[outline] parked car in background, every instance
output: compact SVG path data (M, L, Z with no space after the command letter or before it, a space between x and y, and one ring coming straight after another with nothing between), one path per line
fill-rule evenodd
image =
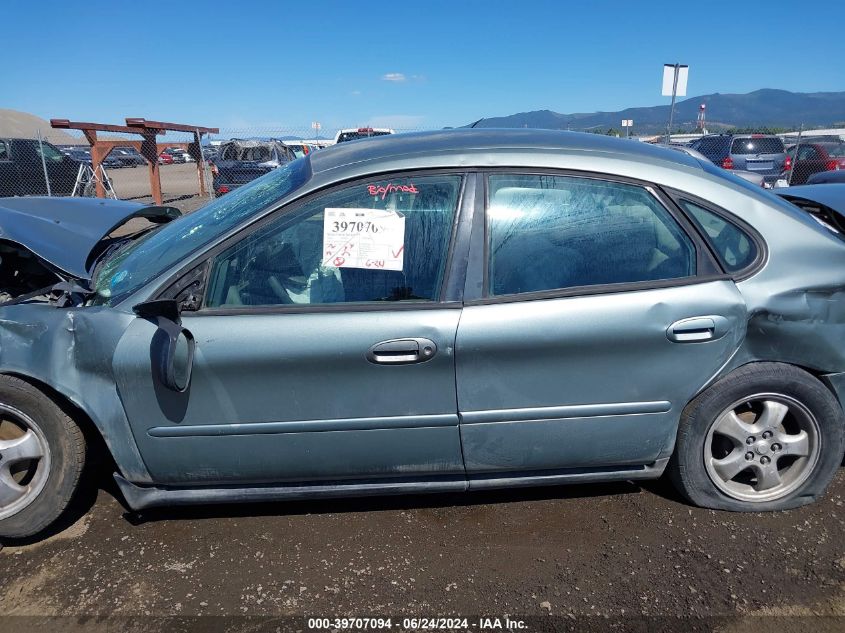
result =
M120 166L125 167L135 167L147 165L146 161L138 151L131 147L116 147L110 152L109 156L120 163Z
M829 171L845 170L845 142L839 141L827 141L825 142L812 142L789 146L787 151L792 160L791 176L790 185L798 185L806 183L813 174ZM789 179L789 170L782 176Z
M163 150L158 157L158 163L164 165L171 164L175 163L173 155Z
M284 141L284 144L292 150L294 154L297 158L301 157L315 150L314 146L308 144L300 141Z
M758 173L741 170L732 170L733 174L746 180L758 186L767 187L764 176ZM698 151L686 145L662 144L658 144L659 146L678 151L693 157L699 160L708 161L707 157Z
M845 179L833 186L808 184L775 189L777 194L805 211L823 225L840 234L845 240Z
M48 191L44 171L45 165L50 184L50 192L54 195L66 196L71 194L79 171L80 161L67 155L48 142L35 139L7 138L0 138L0 196L16 196L45 195Z
M650 145L595 135L549 131L464 129L383 138L315 152L158 229L108 242L100 238L128 216L166 212L118 201L0 200L0 228L7 217L18 243L74 289L56 285L50 297L28 297L0 306L0 408L5 426L0 445L0 536L28 537L56 521L73 498L85 460L87 438L94 438L110 450L121 495L132 510L168 505L478 490L535 485L655 479L666 472L685 498L705 508L755 512L796 508L820 498L841 465L845 432L845 312L840 307L845 279L845 241L842 234L771 192L726 175L712 164ZM268 144L234 142L223 150L261 161ZM88 229L53 221L87 210Z
M77 149L75 150L71 150L69 156L82 163L93 165L92 157L89 149ZM124 166L122 162L110 153L101 161L101 165L105 168L116 169Z
M705 136L690 143L690 147L698 151L715 164L725 169L750 171L762 175L768 185L772 185L781 178L783 173L791 168L791 159L786 152L782 139L777 136L768 134L714 134Z
M202 149L202 154L205 161L213 161L217 157L218 153L218 148L215 146L203 146Z
M186 151L180 148L166 148L162 153L168 155L172 158L172 163L178 163L180 164L188 162L188 155Z
M845 183L845 170L837 170L833 171L820 172L812 175L807 179L807 184L820 184L841 183Z
M212 166L213 186L216 195L223 195L297 158L295 152L283 142L276 140L247 140L233 139L220 145L219 153Z
M362 128L345 129L339 130L335 137L335 144L348 141L386 135L395 134L394 130L387 128L383 128L361 127Z

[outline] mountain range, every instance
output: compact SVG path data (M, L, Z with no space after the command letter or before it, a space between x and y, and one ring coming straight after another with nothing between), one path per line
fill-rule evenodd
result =
M833 127L845 127L845 92L796 93L777 89L761 89L745 94L712 94L693 97L676 102L673 129L694 132L700 104L706 104L706 123L709 131L719 131L735 128L782 128L797 129L801 124L806 128ZM670 104L656 106L627 108L622 111L564 114L548 110L517 113L508 116L485 118L475 123L474 127L534 128L606 131L609 127L620 130L622 119L633 119L632 133L643 134L664 132L668 123Z

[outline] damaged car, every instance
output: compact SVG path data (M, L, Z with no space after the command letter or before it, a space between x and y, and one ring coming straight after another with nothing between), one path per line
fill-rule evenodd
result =
M286 163L296 159L295 151L280 140L249 140L233 139L220 145L218 156L214 160L212 170L214 191L217 196L223 195L277 168Z
M691 503L714 509L755 512L795 508L820 498L842 461L845 385L845 243L842 232L810 211L705 162L670 150L595 135L535 130L465 129L374 138L365 143L343 143L284 165L189 215L104 243L111 220L66 221L64 228L87 234L72 251L54 245L58 233L30 231L2 238L44 268L33 289L14 279L31 276L33 268L3 275L10 298L0 311L0 536L21 537L41 532L61 515L75 492L93 438L101 438L116 465L115 480L129 507L484 490L498 488L669 477ZM64 200L47 213L43 198L28 209L48 224ZM158 211L124 207L123 212L161 217Z

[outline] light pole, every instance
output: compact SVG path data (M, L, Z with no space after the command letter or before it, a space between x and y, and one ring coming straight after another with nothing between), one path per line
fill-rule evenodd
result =
M689 66L676 63L674 64L664 64L662 95L672 97L669 120L667 127L667 134L666 141L668 144L671 140L671 129L673 120L676 96L686 96L686 92Z

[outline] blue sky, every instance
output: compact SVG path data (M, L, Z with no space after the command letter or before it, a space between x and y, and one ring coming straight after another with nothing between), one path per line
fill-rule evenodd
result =
M118 1L54 2L7 0L3 7L5 51L0 106L43 116L121 123L127 115L233 129L303 130L317 119L326 132L336 127L385 124L398 128L426 128L465 124L479 118L542 109L564 112L589 112L668 103L660 92L662 64L676 61L690 65L689 96L718 92L745 92L766 87L805 92L845 90L845 71L841 59L843 0L818 0L808 5L791 0L670 2L582 0L578 2L472 0L392 2Z

